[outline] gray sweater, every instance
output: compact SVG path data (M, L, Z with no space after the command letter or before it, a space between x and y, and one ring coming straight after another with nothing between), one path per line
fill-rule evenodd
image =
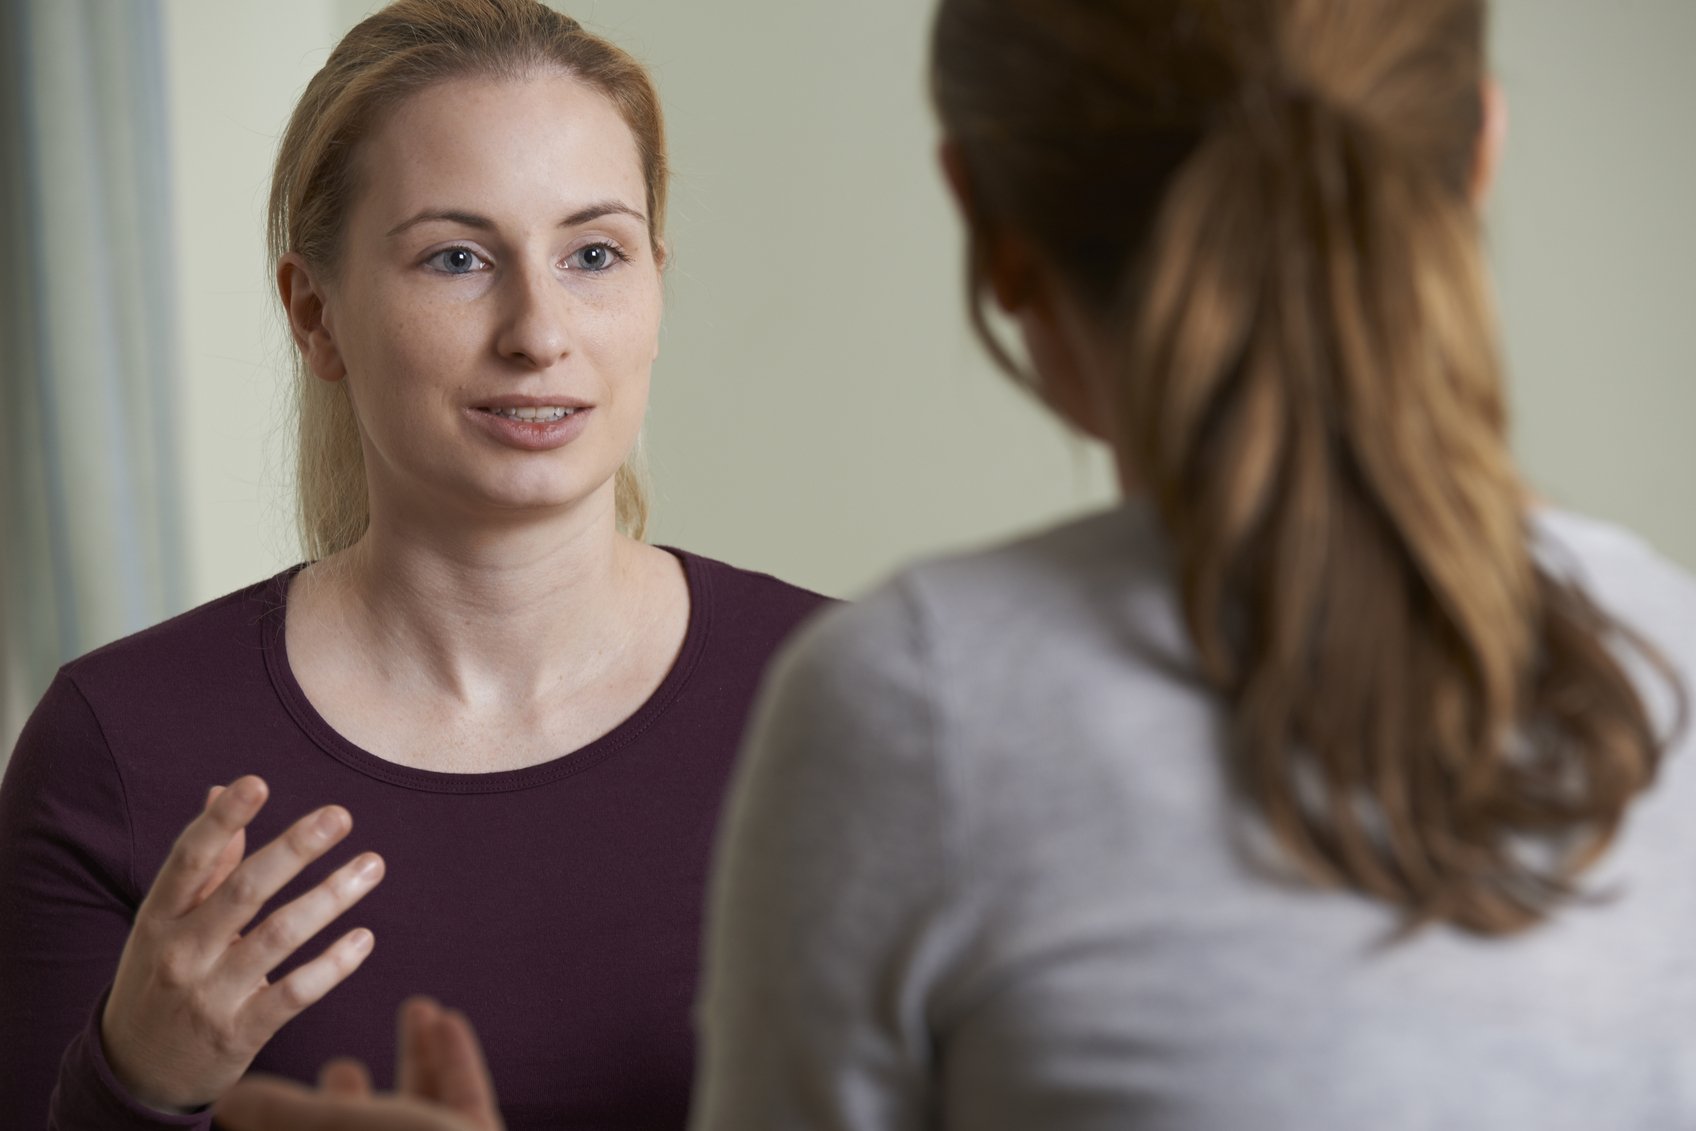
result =
M830 612L793 642L766 691L725 825L712 900L694 1131L921 1129L1371 1131L1659 1131L1696 1126L1696 774L1687 734L1590 881L1603 898L1511 940L1488 941L1440 926L1393 943L1394 915L1363 897L1276 882L1246 863L1220 765L1221 704L1182 673L1188 655L1159 539L1145 510L1133 504L1004 548L915 567L858 605ZM1549 513L1538 519L1547 553L1672 659L1688 683L1696 669L1696 583L1628 535L1581 518ZM1645 677L1642 685L1659 718L1669 717L1673 699Z

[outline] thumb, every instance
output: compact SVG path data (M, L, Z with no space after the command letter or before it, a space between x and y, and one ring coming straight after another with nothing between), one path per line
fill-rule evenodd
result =
M459 1011L450 1009L443 1012L437 1022L433 1042L435 1077L439 1102L470 1121L481 1131L502 1131L503 1127L494 1086L475 1032L465 1015Z

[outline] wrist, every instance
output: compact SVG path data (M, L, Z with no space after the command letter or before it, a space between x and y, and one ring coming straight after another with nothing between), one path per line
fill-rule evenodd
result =
M206 1110L210 1103L184 1102L183 1098L169 1094L168 1090L159 1088L150 1078L145 1066L134 1063L129 1054L129 1045L119 1025L114 1025L112 1004L109 998L97 1026L99 1050L112 1079L135 1104L166 1115L185 1116L197 1114Z

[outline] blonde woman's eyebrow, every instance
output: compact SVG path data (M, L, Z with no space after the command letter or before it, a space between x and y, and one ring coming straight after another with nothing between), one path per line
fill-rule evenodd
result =
M479 230L492 230L497 227L493 220L475 213L454 209L426 209L401 222L386 233L385 238L392 238L419 224L435 221L444 221ZM562 219L558 227L574 227L608 215L619 214L631 217L645 225L647 220L643 212L617 201L608 200L588 204Z
M611 199L590 204L566 217L561 223L560 227L571 227L590 222L610 214L620 214L629 216L646 226L647 218L640 211L620 202Z

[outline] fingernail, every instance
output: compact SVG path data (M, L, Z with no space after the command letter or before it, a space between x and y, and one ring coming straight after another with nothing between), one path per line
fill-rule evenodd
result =
M354 881L362 883L371 882L375 880L382 870L382 858L374 854L366 854L356 861L353 875Z
M374 945L374 936L370 930L363 928L359 928L350 933L349 940L349 945L353 950L361 952L368 951Z
M263 789L257 779L251 778L242 778L231 787L237 801L249 805L259 802L263 795Z
M332 808L327 808L320 813L313 827L314 836L321 839L327 839L342 831L344 824L344 820L339 810Z

